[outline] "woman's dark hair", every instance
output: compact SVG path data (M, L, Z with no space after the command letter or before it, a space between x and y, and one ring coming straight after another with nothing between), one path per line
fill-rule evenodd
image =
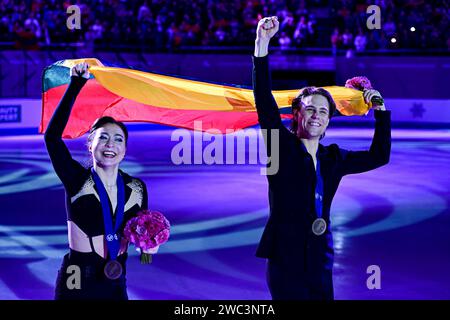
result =
M319 95L323 96L327 99L329 106L329 118L331 119L333 115L336 111L336 104L331 95L328 91L322 88L318 87L310 86L311 87L306 87L302 89L299 93L296 98L293 99L291 106L292 110L293 118L291 126L291 131L296 134L298 129L298 120L296 115L299 111L301 107L301 99L308 96L315 95ZM324 135L320 138L322 139Z
M90 144L93 138L93 133L94 135L95 130L104 126L107 124L114 124L120 127L124 134L125 141L125 145L127 145L128 139L128 131L124 123L120 122L109 116L106 116L99 118L94 122L89 131L88 142L88 144Z

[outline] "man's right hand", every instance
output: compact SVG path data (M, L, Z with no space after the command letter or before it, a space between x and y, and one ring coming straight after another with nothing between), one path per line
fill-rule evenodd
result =
M258 22L256 34L255 49L255 57L262 57L268 54L268 47L270 40L276 33L279 29L279 22L276 16L269 17L263 18Z
M77 64L71 68L70 73L71 76L84 77L82 78L89 79L90 75L89 69L88 71L89 66L86 62Z
M277 17L275 16L271 16L273 17L267 17L263 18L258 22L257 31L257 40L268 41L274 36L279 29L279 22Z

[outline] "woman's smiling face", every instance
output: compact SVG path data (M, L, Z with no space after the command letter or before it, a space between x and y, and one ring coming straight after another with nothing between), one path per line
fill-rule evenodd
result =
M126 151L126 140L125 135L121 128L117 125L112 123L108 123L103 126L95 130L89 149L92 155L94 162L101 167L105 167L118 165L124 158Z

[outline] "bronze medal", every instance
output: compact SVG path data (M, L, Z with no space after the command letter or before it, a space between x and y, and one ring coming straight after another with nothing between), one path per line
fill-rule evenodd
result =
M122 274L123 270L122 265L116 260L109 260L106 264L104 268L104 273L107 278L111 280L115 280L119 278Z
M325 220L321 218L317 218L313 223L312 226L312 230L315 235L319 236L325 233L327 226L327 225Z

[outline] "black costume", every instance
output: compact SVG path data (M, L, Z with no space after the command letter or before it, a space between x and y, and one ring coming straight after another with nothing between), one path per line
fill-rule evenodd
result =
M327 226L325 233L319 236L312 233L312 223L317 217L315 207L315 195L316 173L312 157L302 146L301 140L287 129L282 123L276 102L271 94L271 80L268 61L268 57L253 57L253 87L259 122L262 129L279 129L279 170L275 175L267 175L269 186L270 215L256 253L257 257L268 258L267 274L269 287L273 299L279 300L316 299L330 300L334 298L332 274L334 251L330 223L330 211L331 203L341 179L344 175L368 171L389 163L391 142L390 131L390 111L374 111L376 120L374 137L369 151L349 151L341 149L335 144L327 146L319 145L317 156L320 161L320 170L324 186L322 218L326 220ZM267 149L271 151L270 144L270 136L268 132Z
M70 153L62 139L62 135L69 118L72 107L78 94L87 80L81 77L71 77L71 81L50 122L45 134L46 146L56 173L63 183L66 193L66 202L67 218L74 223L88 236L92 252L86 253L80 252L70 249L69 253L64 256L63 262L58 274L55 293L55 299L105 299L124 300L128 299L126 288L126 266L127 252L120 255L116 258L121 264L124 272L118 280L111 280L106 278L103 271L106 260L95 252L92 241L92 237L105 234L102 209L97 190L90 171L72 158ZM148 202L146 186L144 182L138 179L134 178L119 170L119 174L123 177L125 188L125 198L124 219L118 232L122 233L127 221L133 217L142 209L147 209ZM81 270L81 289L67 289L66 280L72 274L67 274L67 268L71 265L78 265ZM113 212L111 204L109 201L111 212ZM104 250L108 250L105 244Z

